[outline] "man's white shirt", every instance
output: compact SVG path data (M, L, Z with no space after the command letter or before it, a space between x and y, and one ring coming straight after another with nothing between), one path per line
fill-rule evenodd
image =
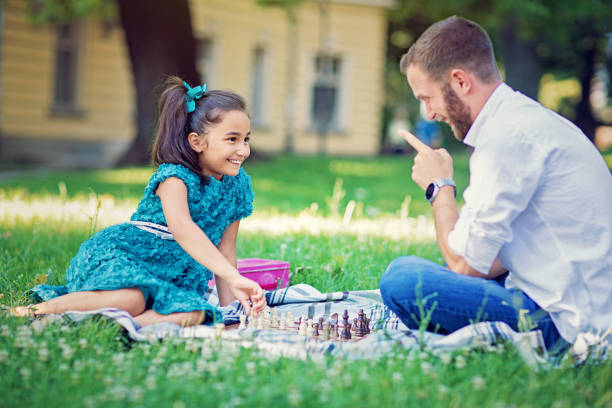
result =
M601 155L581 131L570 122L502 83L492 93L467 134L464 143L474 148L470 161L470 183L463 196L465 202L453 231L449 235L449 246L477 271L486 275L496 256L510 272L506 286L519 288L550 314L563 339L573 342L579 332L594 331L601 333L612 327L612 176Z

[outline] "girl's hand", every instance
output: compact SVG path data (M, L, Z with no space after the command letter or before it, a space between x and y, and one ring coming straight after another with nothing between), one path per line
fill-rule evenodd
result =
M240 301L244 308L247 315L250 315L252 311L255 317L259 312L263 311L266 306L266 302L263 290L257 283L238 274L228 282L233 295Z

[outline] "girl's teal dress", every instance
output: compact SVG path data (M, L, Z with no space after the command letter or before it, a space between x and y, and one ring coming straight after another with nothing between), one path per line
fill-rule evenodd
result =
M75 291L110 290L137 287L143 291L147 300L147 308L162 314L193 311L206 311L211 320L219 320L221 316L217 308L207 303L204 297L213 274L189 256L176 241L161 238L154 234L143 230L130 223L124 223L109 227L98 232L82 244L67 270L65 286L38 285L31 290L44 300ZM169 177L179 177L185 184L188 191L188 204L192 219L216 246L230 224L251 214L253 209L253 193L250 178L242 168L237 176L223 176L220 181L209 176L209 183L203 183L197 174L183 166L175 164L162 164L152 176L145 189L143 197L130 221L143 221L167 226L159 197L154 194L159 184Z

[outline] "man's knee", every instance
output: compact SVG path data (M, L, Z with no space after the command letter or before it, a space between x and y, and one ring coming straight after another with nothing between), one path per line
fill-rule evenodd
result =
M415 292L414 288L423 277L423 259L413 256L403 256L396 259L390 263L382 277L380 283L380 289L381 295L385 304L390 305L395 303L400 299L405 300L414 297Z

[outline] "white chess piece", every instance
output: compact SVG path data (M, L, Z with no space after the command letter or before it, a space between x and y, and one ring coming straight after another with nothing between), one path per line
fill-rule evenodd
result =
M313 320L309 320L307 324L306 336L310 338L313 337L314 333L314 322Z
M302 318L302 319L298 328L298 334L304 336L306 336L307 332L307 318Z
M246 315L243 314L239 316L240 322L238 329L245 329L246 327Z

